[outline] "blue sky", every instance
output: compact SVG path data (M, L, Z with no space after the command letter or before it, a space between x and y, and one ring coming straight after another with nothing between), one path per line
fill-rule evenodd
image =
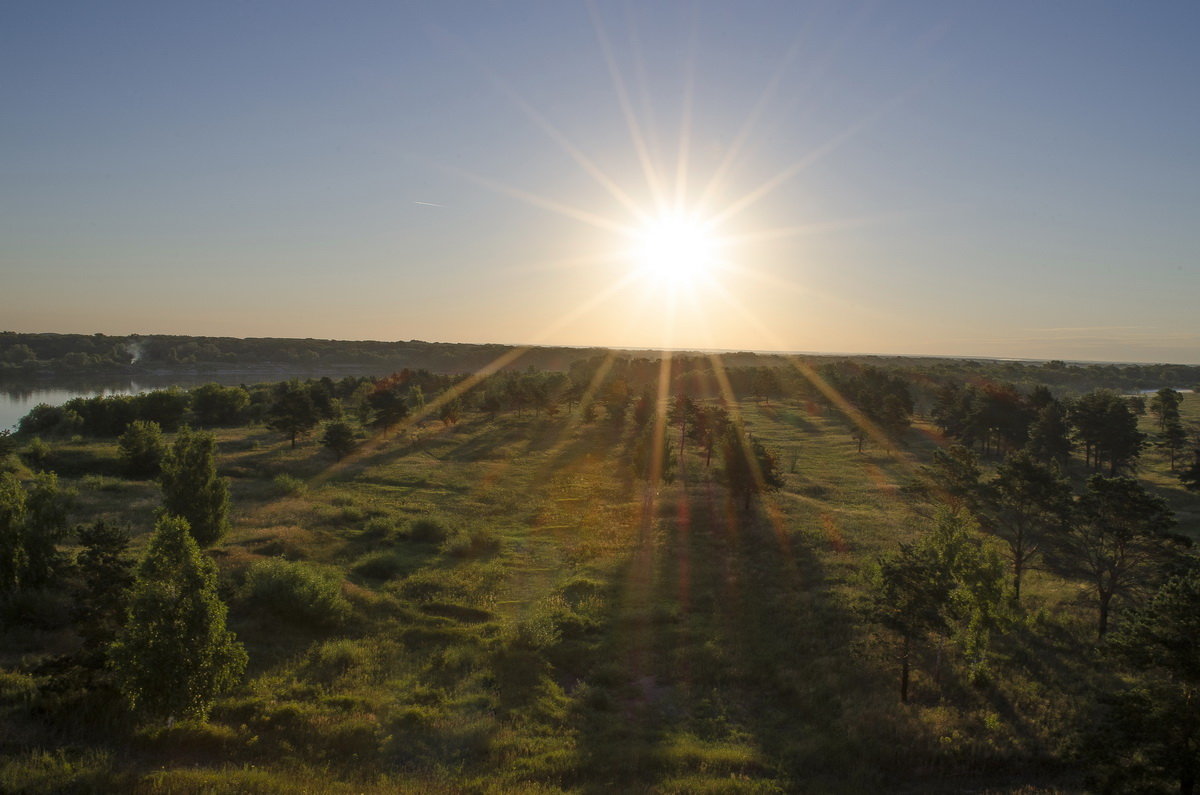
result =
M0 326L11 330L444 340L1200 362L1200 102L1200 5L1193 3L1008 2L746 3L16 3L0 6L0 104ZM628 240L657 216L655 184L692 214L723 215L722 267L705 279L663 286L632 274Z

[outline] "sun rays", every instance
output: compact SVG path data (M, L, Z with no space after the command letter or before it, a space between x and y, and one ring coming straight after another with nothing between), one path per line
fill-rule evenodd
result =
M749 330L762 348L789 349L809 347L778 332L741 295L750 286L793 294L799 301L818 292L797 280L795 270L784 276L752 260L753 246L869 224L878 219L798 220L791 225L754 225L751 208L874 123L905 97L899 96L815 146L796 153L782 167L736 190L738 171L788 80L800 47L799 39L787 50L722 151L706 160L697 156L696 106L704 101L696 79L694 30L677 105L678 116L662 126L678 133L666 148L658 123L667 114L654 107L635 29L628 30L634 57L622 59L597 7L587 4L598 52L598 64L609 76L617 116L624 125L637 178L631 179L605 167L603 158L572 139L546 109L539 108L508 81L485 69L486 80L602 192L600 204L540 192L454 167L447 169L495 193L601 232L611 242L607 250L573 250L552 263L525 263L517 269L545 278L586 270L611 276L582 299L557 311L531 338L429 402L396 430L401 433L437 413L442 405L470 393L500 371L517 365L529 346L554 342L562 331L603 308L619 307L613 326L625 325L628 335L641 334L645 348L661 350L653 416L648 430L653 436L651 471L641 510L643 524L657 519L659 477L666 466L663 441L671 431L666 415L675 390L671 350L729 348L724 332L736 323ZM740 451L760 488L765 481L746 431L747 422L719 354L707 354L722 404L728 406L739 439L730 449ZM814 389L881 446L888 446L887 436L806 364L791 362ZM610 350L586 384L581 384L580 410L603 399L618 353ZM781 547L786 547L787 536L777 504L761 489L765 517ZM376 450L382 439L375 437L356 454L317 477L322 480ZM574 418L563 424L553 445L561 445L581 421ZM814 72L801 81L806 91L818 77ZM688 466L680 460L680 475L687 484Z

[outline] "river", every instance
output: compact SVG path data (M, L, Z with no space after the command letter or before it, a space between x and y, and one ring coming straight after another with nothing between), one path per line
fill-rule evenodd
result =
M0 381L0 430L15 428L20 419L38 404L60 405L73 398L83 396L137 394L142 392L176 386L187 389L213 382L225 385L252 384L284 380L290 377L312 378L312 373L288 374L273 370L258 372L217 373L184 373L157 375L140 375L134 378L109 376L42 379L31 381Z

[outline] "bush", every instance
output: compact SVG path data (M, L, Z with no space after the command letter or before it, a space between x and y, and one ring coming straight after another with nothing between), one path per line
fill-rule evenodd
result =
M50 462L51 456L51 447L40 438L35 437L21 456L29 466L38 469L45 469Z
M376 552L368 555L359 560L354 567L354 572L362 576L379 580L390 580L405 573L409 568L408 564L397 554L390 552Z
M337 627L349 618L351 610L349 603L342 594L339 578L320 571L309 564L275 558L255 563L249 570L244 588L245 600L258 608L269 611L284 619L301 621L325 627Z
M385 538L390 535L395 531L396 527L394 520L384 516L376 516L368 520L364 526L362 533L363 536L371 538Z
M411 540L420 543L440 543L447 538L448 532L444 524L435 519L426 517L414 520L410 525L408 535Z
M273 485L279 494L285 496L299 496L307 491L307 484L302 480L293 476L285 474L279 474L273 480Z
M476 529L468 532L463 530L457 531L443 542L441 550L444 554L460 558L476 558L492 554L498 551L501 545L500 540L488 529Z

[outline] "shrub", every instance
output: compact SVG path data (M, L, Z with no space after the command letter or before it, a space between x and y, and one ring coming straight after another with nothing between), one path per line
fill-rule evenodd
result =
M30 443L22 455L22 457L29 466L39 469L45 469L49 463L51 458L51 447L40 438L35 437Z
M293 476L285 474L279 474L273 480L273 484L278 493L285 496L298 496L306 492L307 488L307 484L302 480Z
M284 619L297 620L325 627L335 627L349 619L351 607L342 594L339 580L334 576L322 572L309 564L274 558L256 563L249 570L244 588L245 599L254 606L271 612Z
M427 517L413 520L409 528L408 536L411 540L421 543L440 543L447 538L448 532L444 524L433 518Z
M498 551L500 547L500 540L489 530L481 528L469 531L461 530L457 531L443 542L441 550L444 554L460 558L476 558L492 554Z
M384 516L377 516L368 520L363 528L362 535L371 538L384 538L390 535L395 531L396 527L394 520Z
M362 576L379 580L387 580L392 579L405 573L409 567L399 555L391 552L376 552L368 555L359 560L354 567L354 572Z

